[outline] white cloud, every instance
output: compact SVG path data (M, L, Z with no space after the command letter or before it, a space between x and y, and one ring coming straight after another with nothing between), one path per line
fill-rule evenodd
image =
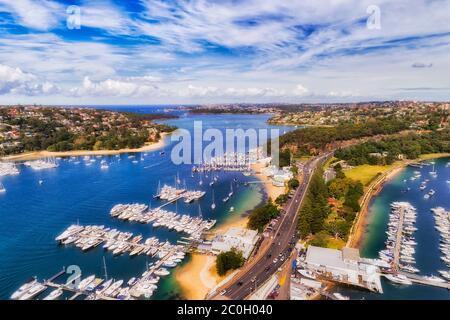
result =
M125 80L117 80L109 79L102 81L95 82L91 81L89 77L85 77L81 87L76 87L69 90L70 94L77 96L82 96L86 95L95 97L100 96L105 96L134 97L145 96L156 92L157 87L146 84L142 84L138 82L134 82Z
M292 92L294 96L303 96L309 93L309 90L302 85L300 84L298 84L294 90Z
M66 17L65 6L50 0L0 0L0 10L10 12L16 23L31 28L29 32L21 34L3 32L0 36L0 62L6 65L16 66L39 79L9 90L9 96L23 88L28 88L28 93L55 92L50 83L58 83L60 96L77 96L71 100L76 103L83 94L88 95L92 101L108 101L107 96L120 97L128 103L217 102L247 100L266 102L281 101L308 101L312 99L335 100L374 98L421 97L428 100L434 97L448 97L450 91L439 90L439 95L432 91L405 91L404 88L438 87L449 88L450 53L450 1L406 0L248 0L244 1L224 0L220 1L190 0L168 1L158 0L139 0L145 12L126 12L125 5L106 0L80 1L82 32L84 27L100 28L102 32L94 31L82 41L67 37L63 33L51 34L52 28L64 26ZM381 8L381 30L370 30L365 27L366 8L373 3ZM14 85L0 79L3 88Z
M0 64L0 95L8 94L27 95L44 95L56 93L60 90L56 86L48 81L40 81L37 76L30 73L23 72L20 68L13 68L9 66Z
M58 24L64 13L64 6L53 1L31 0L0 0L0 9L11 12L18 22L20 24L27 27L40 30L46 30L56 26Z

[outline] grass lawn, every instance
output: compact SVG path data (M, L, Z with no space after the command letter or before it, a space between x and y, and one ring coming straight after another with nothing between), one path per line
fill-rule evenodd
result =
M340 238L336 239L335 238L330 236L328 240L327 238L327 248L336 249L342 249L346 244L346 242L341 239Z
M394 164L385 166L377 165L363 165L357 166L352 169L348 170L345 171L345 175L349 178L356 180L360 180L363 185L366 185L372 181L375 176L379 173L383 173L393 168L397 164Z
M448 153L437 153L433 154L428 154L420 155L419 158L420 159L422 160L433 159L441 157L445 157L450 156L450 154Z

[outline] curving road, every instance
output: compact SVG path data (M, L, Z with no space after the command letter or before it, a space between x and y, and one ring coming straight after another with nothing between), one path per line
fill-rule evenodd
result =
M298 239L296 230L298 214L297 214L304 198L314 170L318 164L321 164L332 155L332 151L319 157L314 158L306 163L303 169L303 178L301 184L296 190L294 195L284 207L284 212L278 220L270 234L270 241L268 245L264 246L264 252L253 258L258 260L251 266L249 270L243 271L238 274L228 283L217 290L222 293L224 297L235 300L240 300L244 299L253 292L256 288L267 280L281 267L292 251Z

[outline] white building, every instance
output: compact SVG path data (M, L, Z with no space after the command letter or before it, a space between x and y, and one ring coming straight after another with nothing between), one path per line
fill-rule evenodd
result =
M348 248L344 248L340 250L309 246L304 261L304 268L317 274L322 278L333 281L365 288L369 290L382 293L382 288L380 278L379 268L373 265L361 261L358 249Z
M218 253L229 251L234 248L242 252L244 258L248 258L256 243L258 239L258 235L257 231L241 228L235 227L230 229L223 235L219 235L213 239L211 247L211 251L215 254L220 254Z

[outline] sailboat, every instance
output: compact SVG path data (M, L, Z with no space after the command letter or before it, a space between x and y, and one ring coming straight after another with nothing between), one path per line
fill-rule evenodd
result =
M216 207L215 201L214 198L214 188L212 191L212 201L211 208L213 211Z
M154 198L159 198L161 193L161 185L159 180L158 183L157 191L156 196L155 194Z
M199 210L198 215L200 219L203 219L202 212L201 213L201 208L200 203L198 207Z
M435 170L435 165L433 162L433 170L428 173L433 177L437 177L437 172Z
M233 185L231 181L230 184L230 191L228 195L230 198L232 196L234 192L233 191Z
M6 192L6 189L2 183L0 181L0 193L2 193Z

